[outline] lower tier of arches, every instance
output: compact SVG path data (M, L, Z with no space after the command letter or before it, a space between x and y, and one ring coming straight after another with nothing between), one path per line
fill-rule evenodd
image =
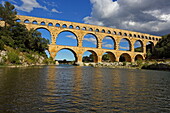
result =
M134 62L138 60L144 60L145 58L145 54L141 52L136 52L124 51L120 51L112 50L92 48L82 47L81 48L79 47L66 46L56 45L49 45L49 52L52 58L55 60L56 56L58 52L64 49L66 49L72 52L75 58L74 62L81 63L86 61L98 63L103 62L109 61L107 62ZM84 55L87 51L91 53L89 56Z

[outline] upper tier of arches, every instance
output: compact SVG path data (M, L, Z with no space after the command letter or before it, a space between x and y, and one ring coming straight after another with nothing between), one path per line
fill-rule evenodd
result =
M145 39L149 40L158 41L162 38L160 37L151 35L137 32L129 31L118 29L117 29L106 27L91 25L79 23L71 22L56 20L48 19L38 18L34 17L24 16L17 15L19 19L15 20L18 22L22 22L26 24L34 24L48 26L64 28L80 30L90 31L96 33L96 32L108 34L124 36L125 37L129 37L141 39Z

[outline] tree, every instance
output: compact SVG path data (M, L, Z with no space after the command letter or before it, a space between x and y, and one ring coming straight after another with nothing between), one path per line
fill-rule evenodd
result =
M4 21L5 23L5 29L8 23L8 25L13 25L15 20L16 20L16 15L17 13L15 9L15 6L8 2L5 2L4 7L1 3L0 6L0 20Z

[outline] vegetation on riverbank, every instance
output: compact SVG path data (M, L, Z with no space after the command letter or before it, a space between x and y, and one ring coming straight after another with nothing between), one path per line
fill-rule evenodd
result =
M45 51L48 47L48 43L49 41L44 38L41 37L41 33L33 29L29 30L26 27L26 26L15 21L17 19L16 16L17 13L14 6L8 2L7 3L6 1L4 5L0 4L0 20L4 22L4 26L0 26L0 65L22 65L26 66L29 65L48 64L53 63L52 59L46 57Z

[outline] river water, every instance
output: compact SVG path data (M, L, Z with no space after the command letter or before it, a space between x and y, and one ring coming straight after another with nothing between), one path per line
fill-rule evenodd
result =
M100 68L72 66L41 66L39 67L16 68L12 68L6 67L0 68L0 113L120 113L124 112L135 113L170 113L170 72L161 71L157 71L128 69L122 69Z

